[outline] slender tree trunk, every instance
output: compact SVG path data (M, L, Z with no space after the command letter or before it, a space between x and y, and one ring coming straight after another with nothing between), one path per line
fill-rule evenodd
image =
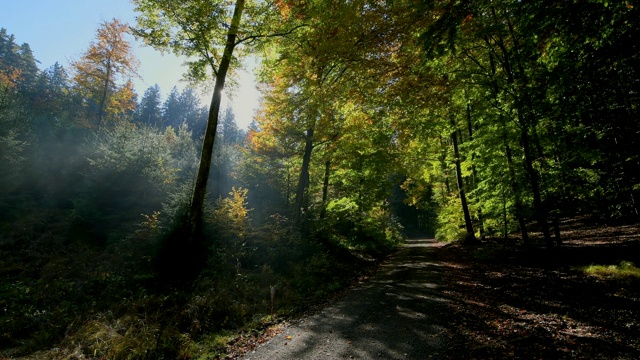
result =
M308 191L309 181L309 171L311 156L313 148L313 142L314 128L309 128L306 133L306 138L304 154L296 193L295 206L294 213L298 221L302 221L302 212L307 210L307 200L305 195Z
M477 212L479 229L481 239L484 239L485 233L484 225L483 220L483 215L482 208L479 203ZM471 111L470 104L467 103L466 109L467 115L467 122L469 137L469 141L472 142L473 140L473 129L471 117ZM477 183L477 175L475 163L475 155L473 152L471 156L472 162L472 185L475 190Z
M287 167L287 172L286 187L286 191L285 208L288 209L289 209L290 205L291 191L291 172L289 167Z
M468 206L463 183L458 146L458 142L457 138L456 131L452 131L451 137L453 144L455 161L456 173L457 184L464 215L466 231L465 242L476 242L477 240L474 233L473 226Z
M515 214L520 228L523 241L525 245L530 245L530 242L523 214L523 210L524 208L522 203L521 194L517 182L511 149L507 142L506 135L505 136L505 151L510 178L511 187L514 194L515 206Z
M536 215L536 219L542 231L547 247L553 247L553 242L550 235L550 231L546 216L546 211L542 202L538 174L533 165L533 160L530 147L529 139L529 135L526 127L522 127L521 132L521 141L524 152L525 164L525 168L527 172L533 196L534 204L534 208Z
M325 171L323 184L322 195L322 209L320 215L320 219L324 219L326 215L326 210L328 198L329 179L330 177L330 167L331 163L329 159L325 163Z
M441 136L440 138L440 145L443 150L442 154L440 157L440 164L441 170L445 179L444 184L445 182L445 186L446 194L443 194L443 200L447 199L446 198L451 192L448 173L447 168L446 159L447 155L447 151L443 140Z
M213 95L211 101L208 117L207 127L204 138L200 163L189 211L188 220L192 237L202 232L203 211L207 185L211 164L216 132L218 123L222 93L233 52L236 44L236 39L239 25L244 8L245 0L237 0L235 4L233 16L227 36L224 52L217 71Z
M508 236L508 227L507 206L507 202L505 193L504 188L504 186L501 186L501 190L503 210L503 237L505 241L507 240ZM525 234L526 236L526 231Z
M105 107L107 97L108 93L108 89L110 81L111 73L111 67L110 60L107 60L107 69L106 78L105 78L103 91L99 105L98 114L99 125L100 124L102 124L104 119Z
M519 89L515 87L515 103L521 130L521 144L523 148L525 160L525 167L529 180L534 199L534 209L536 216L536 220L542 231L547 247L552 247L553 243L550 233L549 225L547 222L547 212L541 198L541 191L539 175L533 165L534 160L531 147L531 136L529 133L529 127L532 127L534 144L538 149L539 155L542 156L542 149L538 141L536 143L536 124L535 119L528 119L529 113L533 108L531 101L531 97L526 90L526 86L521 85ZM513 86L517 76L521 84L525 84L529 83L522 61L519 56L520 52L519 47L519 42L515 35L512 22L508 20L506 21L513 44L514 51L508 53L501 37L499 44L507 60L511 54L514 58L513 62L518 73L516 74L513 67L509 66L508 72L512 74L509 81ZM494 20L497 20L495 9L493 9ZM528 106L524 106L523 100Z

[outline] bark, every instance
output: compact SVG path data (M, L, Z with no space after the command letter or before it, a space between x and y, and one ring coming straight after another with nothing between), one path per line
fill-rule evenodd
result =
M287 167L287 168L286 190L285 207L287 209L289 209L291 196L291 172L289 167Z
M442 154L440 157L440 164L443 175L445 178L445 184L446 194L443 194L443 200L449 195L451 191L450 186L448 173L447 169L446 158L447 157L446 148L444 145L444 142L441 136L440 139L440 144L442 149L444 149Z
M466 107L467 117L467 124L469 137L469 141L472 142L473 140L473 129L471 117L471 109L469 103ZM484 239L485 233L483 218L483 214L481 206L478 206L478 221L480 236L481 239ZM472 162L472 185L475 190L477 183L477 174L475 164L475 155L473 152L471 156Z
M465 241L472 242L476 242L477 240L475 236L465 193L463 184L463 180L461 170L460 159L458 147L458 142L456 133L455 131L451 133L451 137L453 144L455 160L456 174L457 184L464 215L466 232Z
M104 120L105 107L108 91L110 81L111 73L111 65L109 60L107 60L107 69L106 78L105 78L103 91L99 105L98 114L98 119L100 124L102 124Z
M525 163L525 167L529 180L533 196L535 213L537 222L543 233L546 244L549 248L553 246L553 242L551 238L549 226L547 222L545 209L542 202L538 174L533 165L533 158L531 152L529 140L529 135L526 127L522 127L521 132L521 140L524 153Z
M314 128L309 128L306 133L306 138L304 154L296 193L295 206L295 210L294 214L299 222L302 218L302 213L307 210L307 200L305 195L308 191L309 181L309 171L311 156L313 148L313 142Z
M322 192L322 208L320 216L320 219L324 219L326 214L326 209L328 198L328 192L330 173L330 167L331 163L329 159L325 163L325 171Z
M514 194L515 206L515 215L518 221L519 226L521 231L522 238L525 245L530 245L530 241L529 239L523 214L523 206L521 196L517 182L516 178L515 171L511 149L508 144L505 135L505 151L510 177L510 182L512 190Z
M202 232L203 210L207 185L211 164L215 138L218 123L222 93L233 52L236 44L236 39L239 25L244 8L245 0L237 0L235 4L233 16L228 33L224 51L216 75L214 90L209 110L207 127L203 143L201 159L190 206L188 220L192 237Z

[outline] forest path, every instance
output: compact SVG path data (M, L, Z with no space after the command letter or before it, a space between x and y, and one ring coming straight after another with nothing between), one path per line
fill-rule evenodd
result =
M435 261L434 251L443 245L432 239L412 239L386 261L374 277L361 286L353 289L342 299L335 303L289 327L283 332L243 358L248 359L421 359L446 357L446 342L450 340L446 337L447 299L439 290L445 264Z

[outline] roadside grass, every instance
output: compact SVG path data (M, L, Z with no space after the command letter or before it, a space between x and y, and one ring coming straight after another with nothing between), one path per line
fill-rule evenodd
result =
M46 237L35 231L32 236L38 242L18 241L12 232L0 240L0 274L3 279L0 289L0 358L31 359L212 359L228 356L229 346L245 338L250 340L244 347L253 346L262 341L260 335L290 317L305 311L351 285L358 278L358 274L376 263L359 259L356 255L331 254L314 239L303 239L286 218L275 220L260 228L247 227L241 243L234 233L218 233L209 251L209 261L198 278L187 286L179 283L172 285L157 277L152 268L157 229L146 224L133 233L101 246L93 246L66 240L67 227L60 225L57 231L46 232Z

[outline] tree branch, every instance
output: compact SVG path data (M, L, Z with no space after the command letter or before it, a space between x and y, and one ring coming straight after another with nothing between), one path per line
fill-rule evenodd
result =
M236 45L249 41L249 43L251 43L259 39L277 37L289 35L291 34L300 28L310 26L306 24L302 24L294 27L291 29L287 31L278 33L266 34L250 35L246 37L238 39L235 44Z

